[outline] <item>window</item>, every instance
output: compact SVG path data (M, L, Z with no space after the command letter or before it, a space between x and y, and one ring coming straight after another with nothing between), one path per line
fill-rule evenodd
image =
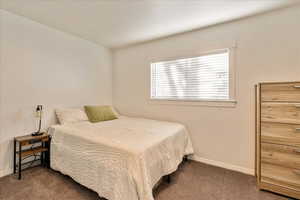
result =
M185 100L200 101L204 100L211 101L227 101L232 100L233 92L231 91L232 78L230 66L230 51L226 49L227 50L216 51L213 53L207 54L200 56L166 61L151 63L151 99L166 100Z

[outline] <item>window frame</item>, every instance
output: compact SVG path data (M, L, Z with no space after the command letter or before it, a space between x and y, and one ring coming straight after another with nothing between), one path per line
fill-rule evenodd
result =
M149 87L149 103L151 104L174 105L183 105L198 106L221 107L235 107L237 103L236 98L236 79L235 56L235 51L236 47L230 47L232 48L227 48L217 49L196 54L191 54L183 56L179 56L170 58L155 60L156 61L151 61L149 67L149 76L148 76L150 80ZM187 99L165 98L153 98L151 93L152 87L152 81L151 64L157 62L161 62L174 60L181 59L197 57L204 56L212 54L216 54L224 51L228 51L229 57L229 98L228 100L224 99Z

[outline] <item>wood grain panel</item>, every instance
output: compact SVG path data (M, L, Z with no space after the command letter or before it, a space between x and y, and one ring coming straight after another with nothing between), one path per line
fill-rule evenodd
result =
M259 185L258 185L260 189L266 190L277 193L291 197L295 198L300 199L300 191L299 191L292 189L287 188L275 185L263 182L260 182Z
M278 165L285 167L296 169L300 169L300 148L298 147L294 147L290 146L273 144L265 143L261 143L261 162L266 163Z
M266 122L262 122L261 125L261 141L264 142L273 143L277 144L290 145L300 147L300 125L294 124L286 124L278 123Z
M261 121L264 122L274 122L285 123L296 124L300 124L300 103L262 103L261 106Z
M38 148L30 149L25 150L21 152L21 156L22 158L26 157L30 155L35 155L41 152L49 151L48 150L47 148L39 147Z
M272 101L291 102L300 102L300 82L295 82L293 83L286 83L266 84L262 84L261 88L262 94L262 101Z
M261 181L271 184L272 184L299 191L300 189L300 170L293 169L275 165L265 163L261 163L261 169L262 173L261 176Z
M256 102L256 136L255 134L256 141L255 146L256 144L255 152L256 156L255 157L255 175L257 178L257 182L259 185L260 179L260 150L261 136L260 138L261 132L260 114L260 97L261 99L260 92L260 84L259 84L255 86Z
M257 88L257 94L256 99L257 103L256 110L259 113L256 113L256 152L256 161L258 186L262 189L264 189L293 197L300 198L300 82L286 82L284 83L260 83Z

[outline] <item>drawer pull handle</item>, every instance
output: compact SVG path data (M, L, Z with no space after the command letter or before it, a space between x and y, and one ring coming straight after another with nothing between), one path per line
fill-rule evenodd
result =
M296 175L300 175L300 170L293 170L293 171Z
M294 152L296 153L300 153L300 149L295 149ZM299 171L300 173L300 170Z
M296 89L300 89L300 85L294 85L295 90Z
M297 132L300 132L300 128L295 128L296 133Z

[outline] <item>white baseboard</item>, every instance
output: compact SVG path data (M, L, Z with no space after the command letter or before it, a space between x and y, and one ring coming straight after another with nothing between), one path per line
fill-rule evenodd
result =
M219 161L211 160L204 158L199 157L194 155L190 159L195 161L219 167L235 171L250 175L254 176L255 174L254 169L247 168L239 166L226 163Z
M3 169L5 170L0 170L0 178L8 175L12 174L12 170L10 169Z

